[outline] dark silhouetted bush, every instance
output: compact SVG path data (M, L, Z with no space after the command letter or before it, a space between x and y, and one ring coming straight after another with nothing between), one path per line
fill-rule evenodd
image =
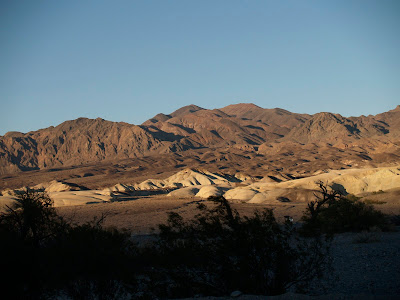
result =
M2 295L7 299L38 299L62 295L77 299L118 299L122 295L127 293L128 282L132 282L131 269L132 256L134 252L128 235L119 231L101 228L101 219L82 225L73 226L65 222L56 212L52 205L51 199L44 193L28 190L17 196L15 203L7 208L5 212L0 215L0 237L1 241L0 252L0 270L6 270L5 277L2 281Z
M168 223L159 226L160 231L147 246L134 246L127 232L102 227L103 218L81 225L73 225L64 221L51 206L52 202L46 194L29 191L18 196L16 203L0 216L0 267L6 278L2 280L2 297L6 299L41 299L62 297L73 299L120 299L126 297L145 299L191 297L197 294L212 295L227 295L236 290L251 294L274 295L283 293L292 288L305 289L314 277L321 276L329 261L328 256L329 245L319 237L300 238L290 221L280 225L274 217L272 210L266 210L242 217L223 197L212 198L209 206L198 203L199 213L193 219L185 221L179 214L170 213Z
M329 190L327 186L322 182L317 182L320 189L319 194L316 194L317 199L308 203L307 209L302 219L303 223L302 232L307 235L311 235L323 233L331 234L352 231L361 231L368 230L372 227L377 227L383 230L387 227L387 221L385 215L381 212L377 210L371 205L360 201L358 197L351 195L344 196L337 191L333 190Z
M26 243L31 243L38 245L45 242L53 237L66 228L66 224L60 216L58 216L54 208L52 207L53 203L52 201L45 192L39 192L28 189L26 191L17 194L15 201L10 206L6 206L5 212L0 214L0 223L3 230L7 230Z
M324 268L328 262L328 246L320 238L310 239L300 239L290 223L278 224L271 209L256 213L249 217L241 217L222 196L212 199L216 204L212 209L201 203L197 204L200 212L194 219L186 221L178 213L170 213L168 223L160 226L159 242L156 247L147 252L153 264L150 274L152 284L151 289L155 296L168 297L189 297L197 294L210 295L227 295L236 290L251 294L274 295L283 293L293 286L304 287L309 283L311 279L321 275Z
M103 218L82 225L72 226L69 228L67 234L60 236L50 248L48 246L46 255L49 261L52 281L52 287L75 299L120 299L129 292L127 286L133 282L135 271L133 264L133 258L135 250L130 240L130 234L111 228L103 228L102 224ZM54 269L53 266L59 266ZM59 267L62 271L57 270Z
M40 298L44 291L44 283L49 277L45 271L48 267L44 250L56 237L66 232L68 225L56 213L52 206L52 202L46 193L33 191L29 189L18 194L14 203L6 207L5 212L0 213L0 238L1 242L0 251L0 269L7 272L3 278L2 282L3 286L2 291L2 295L7 295L11 298L18 299Z

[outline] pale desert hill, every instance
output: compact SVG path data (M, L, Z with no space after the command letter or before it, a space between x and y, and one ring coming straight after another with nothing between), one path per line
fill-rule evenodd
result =
M93 204L110 202L113 198L108 194L103 191L91 190L86 190L84 191L73 191L53 192L49 192L48 195L53 201L53 206L57 208L59 207L72 206L79 206ZM8 205L10 207L15 200L15 196L5 195L0 197L0 212L3 212Z
M111 192L130 192L146 190L173 189L177 189L186 187L215 185L219 186L228 187L235 183L241 182L241 180L233 176L227 174L213 173L206 170L187 168L181 171L180 171L165 179L148 179L140 183L130 184L122 184L120 183L112 187L104 189Z
M191 169L185 169L163 179L148 179L140 183L120 183L102 190L83 190L84 188L64 182L53 181L39 184L29 188L39 191L45 191L54 201L55 207L80 205L116 201L125 201L153 195L167 195L171 200L183 198L206 199L211 196L223 196L228 200L244 202L251 204L263 204L276 205L287 202L294 203L305 203L313 199L318 189L318 182L322 182L327 186L344 194L353 194L359 196L363 196L394 191L400 191L400 165L395 167L368 168L362 169L333 170L305 178L294 179L281 177L280 179L276 177L268 176L260 179L246 176L240 173L235 176L222 173L213 173L207 170ZM10 204L14 198L27 188L22 188L15 190L2 190L0 198L0 205L3 207ZM394 199L393 205L399 209L400 203L398 199Z
M88 190L80 186L54 180L53 181L41 183L37 185L29 187L30 191L45 192L53 201L54 207L72 206L108 202L112 200L112 195L110 192L97 190ZM18 189L7 189L0 192L0 211L2 211L13 203L20 193L27 191L27 187L22 187Z
M333 189L338 191L344 195L351 194L359 196L367 195L373 193L384 192L394 190L400 190L400 166L394 167L372 168L359 169L333 170L309 177L281 182L266 182L260 181L245 187L237 188L240 189L247 189L257 191L266 195L274 193L274 196L285 196L289 199L299 200L299 195L305 191L314 191L318 190L318 182L322 182ZM262 201L252 201L259 204ZM400 200L397 204L400 205Z
M400 189L400 166L392 167L358 169L338 170L334 170L305 178L280 180L271 180L270 176L260 180L242 181L236 177L213 173L203 170L203 171L188 169L181 171L174 175L164 180L148 180L138 184L132 185L122 192L133 192L139 190L153 189L172 188L177 190L170 192L169 196L181 198L212 196L218 196L223 195L226 199L239 200L251 203L259 203L279 201L299 201L306 202L313 198L314 192L318 190L318 182L322 182L333 189L337 190L345 195L349 194L362 195L379 192L383 192L396 189ZM113 187L109 191L121 191Z

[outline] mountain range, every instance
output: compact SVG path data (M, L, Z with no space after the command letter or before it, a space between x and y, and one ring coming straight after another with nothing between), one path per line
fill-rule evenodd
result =
M400 106L382 114L346 118L338 114L323 112L312 115L295 113L279 108L265 109L253 104L244 103L231 105L218 109L205 109L195 105L185 106L170 114L159 114L139 125L104 120L100 118L94 119L81 118L64 122L60 125L26 133L10 132L0 137L0 176L25 171L84 166L90 164L135 160L155 160L163 155L170 161L170 166L179 167L183 160L178 157L214 164L226 161L225 169L232 167L232 163L237 164L237 168L247 165L240 160L249 160L254 168L276 163L278 169L282 159L287 162L286 167L321 160L331 169L337 161L337 167L352 166L345 161L353 161L389 164L400 160ZM324 168L320 165L312 169Z

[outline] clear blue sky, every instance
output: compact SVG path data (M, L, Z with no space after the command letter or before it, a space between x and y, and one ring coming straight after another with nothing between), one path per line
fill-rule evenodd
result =
M335 112L346 116L376 114L394 108L400 101L400 0L290 1L235 1L231 0L161 1L77 1L26 1L2 0L0 4L0 135L12 130L25 132L42 128L80 117L97 118L139 124L160 112L169 113L184 105L196 104L205 108L215 108L242 102L251 102L265 108L279 107L298 113Z

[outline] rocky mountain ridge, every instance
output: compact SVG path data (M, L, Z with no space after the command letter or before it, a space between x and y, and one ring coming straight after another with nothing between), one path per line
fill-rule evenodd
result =
M185 106L168 115L158 114L139 126L122 122L111 122L99 118L95 119L80 118L65 122L60 125L26 133L9 132L0 138L0 174L7 174L21 171L43 169L65 166L77 166L88 163L124 160L168 153L180 153L185 150L210 148L217 152L221 149L234 148L244 152L252 152L258 155L269 155L278 153L283 149L295 148L297 153L315 147L331 147L340 150L352 148L367 156L371 153L394 154L389 159L398 158L400 135L400 106L390 111L375 115L346 118L338 114L324 112L313 115L293 113L279 108L267 109L248 103L230 105L219 109L205 109L195 105Z

